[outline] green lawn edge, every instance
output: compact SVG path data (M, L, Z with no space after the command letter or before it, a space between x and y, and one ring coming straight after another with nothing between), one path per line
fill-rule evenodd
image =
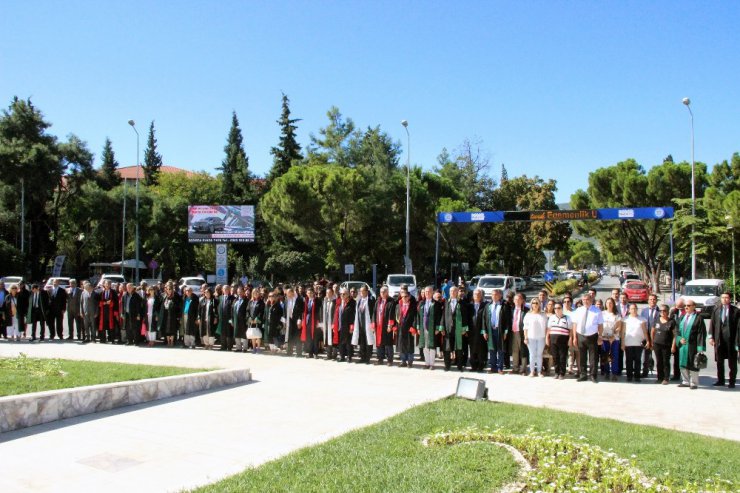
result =
M424 438L436 433L460 431L470 428L483 429L504 429L513 434L523 434L530 430L551 434L566 434L630 460L646 475L661 479L666 477L675 487L691 483L703 484L708 479L723 479L731 482L723 488L732 492L740 489L740 443L691 433L548 409L487 401L476 402L448 398L417 406L377 424L355 430L321 444L300 449L285 456L192 491L199 493L261 491L339 492L343 491L366 492L496 491L500 486L515 479L518 469L508 453L490 444L473 444L428 448L421 443ZM605 403L605 414L619 416L619 403Z
M0 357L0 396L12 396L44 391L64 389L109 383L131 381L209 371L213 369L131 364L126 363L60 359L54 358L32 358L23 356L21 357Z

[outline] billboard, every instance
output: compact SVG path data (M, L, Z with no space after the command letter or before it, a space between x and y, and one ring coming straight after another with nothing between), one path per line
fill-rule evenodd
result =
M249 243L255 241L255 210L253 205L190 205L188 209L188 242L193 243Z

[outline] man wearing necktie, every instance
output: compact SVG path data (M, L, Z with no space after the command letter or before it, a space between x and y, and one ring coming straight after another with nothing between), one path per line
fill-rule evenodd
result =
M509 307L503 301L503 292L499 289L494 289L492 295L492 303L489 305L490 309L488 316L488 329L484 335L487 342L489 361L489 373L496 373L503 374L504 358L503 342L506 323Z
M657 305L657 297L655 294L651 294L648 298L648 307L643 309L640 315L647 322L648 334L647 345L652 348L652 341L650 337L651 331L656 325L659 319L659 309ZM642 378L646 378L654 367L654 362L652 354L652 350L646 347L643 355Z
M57 277L53 282L51 293L48 322L51 334L50 337L53 341L56 335L61 341L63 338L63 320L67 302L67 295L65 290L60 287L60 281Z
M717 370L717 380L713 386L725 386L725 359L729 368L729 388L735 388L738 362L738 350L740 334L740 316L738 308L730 303L731 294L725 291L720 298L721 303L712 312L708 337L710 345L714 347Z
M419 327L419 345L423 350L425 368L433 370L436 356L436 335L440 333L444 333L444 328L442 318L443 305L441 301L434 300L434 291L432 286L426 286L424 294L425 300L419 311L419 321L417 324Z
M30 317L32 341L36 341L36 328L38 323L40 330L40 339L41 341L45 340L46 326L46 322L48 307L48 300L45 291L40 289L39 284L32 284L32 292L30 296Z
M452 360L452 356L454 353L457 369L462 372L467 359L467 336L468 332L467 319L463 314L463 310L459 296L459 290L457 286L452 286L449 291L449 298L445 304L443 319L444 319L445 335L443 339L443 351L445 371L450 371Z
M83 339L83 318L80 309L80 302L82 293L82 289L79 288L75 279L71 279L69 291L67 294L67 317L68 335L67 340L73 340L76 326L76 337L79 341Z

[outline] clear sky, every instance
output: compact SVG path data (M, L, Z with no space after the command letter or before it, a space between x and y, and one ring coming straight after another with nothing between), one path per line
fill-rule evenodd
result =
M13 96L30 97L53 125L50 131L62 138L73 131L99 156L106 136L111 138L120 164L135 163L136 137L126 121L134 119L142 136L142 156L149 121L154 120L164 164L214 173L221 162L232 110L238 112L252 171L263 176L271 165L270 147L278 142L281 91L290 97L293 116L300 119L298 135L302 145L327 122L325 113L333 104L360 127L379 125L403 145L402 164L406 159L406 135L399 120L409 120L412 163L431 168L443 146L453 150L467 138L480 139L492 162L492 175L497 178L504 162L510 175L537 175L558 180L558 202L566 202L574 189L587 187L587 172L632 157L649 169L671 153L676 161L690 159L690 119L680 99L690 96L696 124L696 160L714 164L740 150L740 1L646 1L320 1L66 1L0 0L0 105L6 108Z

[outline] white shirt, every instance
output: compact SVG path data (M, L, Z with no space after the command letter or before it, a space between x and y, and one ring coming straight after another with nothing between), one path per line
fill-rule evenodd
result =
M624 319L623 320L625 328L624 337L625 346L640 346L645 337L642 329L642 324L646 321L642 318L629 316Z
M525 336L529 339L544 339L546 335L547 318L544 313L535 314L530 311L524 316L524 330Z
M576 332L587 337L598 333L598 325L603 324L603 318L601 310L592 305L586 314L586 307L582 306L573 312L572 317L571 317L574 324L576 324Z

